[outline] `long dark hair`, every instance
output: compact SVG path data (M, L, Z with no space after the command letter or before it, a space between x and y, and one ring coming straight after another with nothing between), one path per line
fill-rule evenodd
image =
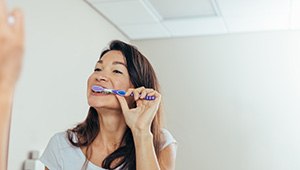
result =
M127 63L127 67L131 82L135 88L143 86L146 88L151 88L159 92L160 92L159 84L154 70L150 63L144 55L139 52L137 48L133 46L118 40L115 40L110 43L108 48L101 53L100 60L104 54L112 50L116 50L121 52L125 58ZM98 114L95 108L90 107L87 117L82 123L78 124L75 128L67 130L68 138L72 145L78 147L87 146L86 155L86 160L82 168L87 168L88 160L91 156L91 152L89 152L89 147L96 137L100 131L99 126ZM132 134L131 129L127 127L123 137L119 148L104 159L102 163L102 167L108 169L114 169L122 165L121 169L136 170L136 163L135 148ZM159 159L160 134L160 131L162 126L161 113L161 107L159 107L151 126L151 131L153 135L153 141L156 154ZM118 160L119 160L116 166L112 167L112 162ZM78 140L74 140L74 136L75 134Z

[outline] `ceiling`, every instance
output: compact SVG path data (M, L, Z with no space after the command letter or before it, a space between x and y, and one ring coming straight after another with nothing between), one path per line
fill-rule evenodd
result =
M91 7L110 22L126 36L132 40L179 37L222 34L244 32L283 30L292 30L300 28L300 0L85 0Z

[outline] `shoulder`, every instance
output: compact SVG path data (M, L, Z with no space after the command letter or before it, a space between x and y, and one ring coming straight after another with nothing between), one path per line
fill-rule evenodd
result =
M47 150L57 153L55 154L61 153L61 151L68 149L75 148L75 146L73 146L69 140L67 132L63 131L65 132L59 132L53 135L50 139L47 146L46 150Z
M61 153L62 149L66 147L66 133L64 132L59 132L61 133L56 133L56 134L52 136L48 143L48 144L41 157L40 156L40 161L49 169L62 169L63 162L62 161L62 157Z
M60 140L64 140L67 134L65 131L64 132L60 132L56 133L52 136L50 140L54 140L55 142L55 140L59 141Z
M56 155L61 155L65 153L64 151L69 150L73 150L77 148L70 143L67 132L59 132L55 134L50 138L50 139L46 148L43 155L52 154Z
M166 148L168 146L172 144L173 144L177 145L177 141L176 140L169 130L168 130L164 128L162 128L160 132L161 137L160 150L162 150Z
M85 161L84 160L80 154L78 154L78 148L74 146L70 143L69 138L67 132L61 132L54 134L49 141L47 146L39 160L49 169L63 169L68 166L68 162L70 162L70 160L76 160L77 163L81 163ZM73 141L74 136L71 136Z
M50 145L50 143L54 144L61 149L68 147L70 147L71 143L69 141L67 132L59 132L55 134L51 137L51 138L49 142Z
M166 129L162 129L161 132L161 144L159 156L159 164L162 170L163 169L175 169L175 164L177 148L177 142L171 133Z

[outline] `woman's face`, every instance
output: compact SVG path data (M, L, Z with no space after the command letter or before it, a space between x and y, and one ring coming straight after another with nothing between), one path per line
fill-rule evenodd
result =
M96 108L117 109L121 109L118 101L114 94L110 94L96 93L92 91L92 85L98 85L108 89L125 90L126 92L128 88L133 88L128 72L126 63L125 58L120 51L112 50L103 55L101 59L97 63L95 67L94 71L90 76L88 80L87 92L88 104L92 107ZM132 103L128 98L128 102Z

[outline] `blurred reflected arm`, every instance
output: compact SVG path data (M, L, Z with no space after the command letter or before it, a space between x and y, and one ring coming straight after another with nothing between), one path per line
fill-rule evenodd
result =
M6 7L4 0L0 0L0 170L6 170L7 168L8 153L9 135L11 114L13 98L14 89L21 70L23 51L24 44L24 40L23 15L19 10L15 10L11 13L7 12ZM8 23L8 16L13 16L15 22L11 23Z
M10 126L11 112L12 105L13 91L2 85L0 88L0 140L1 138L0 143L1 152L0 159L0 169L2 170L6 170L8 153L9 133Z

